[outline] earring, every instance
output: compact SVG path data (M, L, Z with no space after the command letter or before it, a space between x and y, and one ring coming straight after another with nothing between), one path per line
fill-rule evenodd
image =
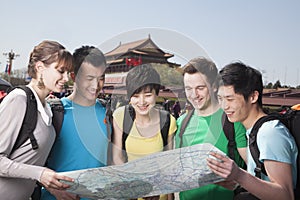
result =
M43 79L42 74L41 75L38 82L37 87L40 89L44 89L45 87Z

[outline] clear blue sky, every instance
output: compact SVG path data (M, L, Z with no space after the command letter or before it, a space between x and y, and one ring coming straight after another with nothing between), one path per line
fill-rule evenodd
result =
M175 0L169 1L153 0L149 1L137 0L86 0L53 0L49 1L37 0L18 1L14 0L0 0L0 32L0 70L4 71L6 59L2 54L12 49L19 55L14 62L14 68L22 68L27 66L29 54L35 45L45 39L60 41L70 52L84 44L94 45L99 47L106 52L117 46L120 38L132 41L131 37L137 40L148 37L148 32L156 43L168 52L175 53L175 62L183 64L192 57L203 54L202 49L215 61L219 69L232 61L239 60L262 71L266 82L274 82L279 79L284 84L296 86L300 84L300 1L294 0L254 0L250 1L232 0L210 0L204 1L200 0L182 1ZM120 37L129 33L130 37Z

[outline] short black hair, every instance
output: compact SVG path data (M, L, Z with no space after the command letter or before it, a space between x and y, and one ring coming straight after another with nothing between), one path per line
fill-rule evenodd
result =
M96 67L107 67L106 64L106 60L104 54L97 48L93 46L82 46L74 51L73 55L74 65L74 72L76 76L83 62L86 62L91 64Z
M257 100L258 104L262 109L262 99L263 87L262 74L257 70L251 67L246 65L238 60L238 62L234 62L227 65L220 70L220 74L221 78L219 84L226 86L233 86L235 93L243 95L244 99L248 101L249 96L253 94L254 91L257 91L259 93L258 102Z
M126 79L126 83L127 95L128 99L130 99L132 95L136 94L146 89L152 90L153 88L155 91L156 95L158 95L161 84L160 80L160 76L156 70L149 64L142 64L144 65L137 66L131 69L128 73Z

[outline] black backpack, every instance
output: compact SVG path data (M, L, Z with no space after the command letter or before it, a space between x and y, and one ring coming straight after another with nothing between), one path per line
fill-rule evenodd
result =
M18 148L27 141L28 137L31 140L32 149L37 149L38 145L36 140L33 134L33 132L36 126L37 120L37 103L34 95L30 88L29 88L24 85L20 85L22 86L17 86L9 88L6 93L8 93L17 88L24 90L27 98L27 102L25 114L19 134L15 143L13 147L12 152ZM63 121L64 115L64 108L60 99L59 98L47 99L47 101L51 108L53 115L52 119L52 123L55 129L56 134L56 138L59 136ZM113 130L110 125L112 122L112 115L110 107L110 101L103 101L99 100L102 106L106 108L106 116L105 118L107 131L109 140ZM2 102L5 97L0 99L0 103Z
M27 87L25 85L19 86L12 87L6 91L8 93L17 88L22 89L26 94L27 99L25 115L16 141L13 147L12 152L19 148L29 138L32 146L32 149L36 149L38 148L38 144L33 134L33 132L36 126L37 122L37 103L34 95L31 89ZM63 119L64 109L62 104L60 100L58 101L54 101L54 100L50 102L49 101L53 115L52 122L56 132L56 137L57 137L61 129ZM3 97L0 101L1 102L6 97Z
M263 163L259 161L260 152L259 151L256 140L257 136L257 133L262 124L268 121L274 120L278 119L279 120L287 127L294 138L299 151L300 147L299 145L300 143L300 110L294 110L290 109L283 113L284 114L276 113L272 113L259 119L254 125L249 136L249 144L250 152L256 164L255 173L256 177L261 178L261 173L267 174ZM296 189L294 190L295 198L295 199L299 199L300 197L300 176L299 172L300 162L299 154L298 153L297 162L297 180Z
M235 136L234 123L230 122L227 117L225 113L223 111L222 118L223 130L228 141L228 145L227 146L229 157L233 160L234 160L235 156L234 152L236 148L237 149L236 145ZM182 137L188 124L190 119L192 116L194 112L194 109L188 111L184 119L183 119L179 134L180 142L179 148L183 147L182 146Z
M125 143L129 133L132 127L134 119L135 119L135 113L134 108L130 105L126 105L125 108L123 124L122 146L122 148L124 151L126 150ZM163 146L165 147L168 143L168 135L170 124L170 113L164 110L159 110L160 120L160 124L161 134L163 141Z
M34 95L31 89L23 85L24 86L20 86L12 87L6 91L8 93L17 88L24 90L27 98L27 102L25 114L20 131L19 132L17 139L13 147L12 152L19 148L23 144L27 141L29 137L33 150L38 148L38 144L34 136L33 132L36 126L37 122L37 103ZM62 126L64 115L64 108L60 99L55 98L53 99L48 99L47 101L51 108L53 115L52 119L52 123L55 129L56 134L56 138L59 136ZM108 137L109 141L113 130L110 126L112 122L112 115L110 105L110 101L106 102L100 100L101 105L106 108L106 114L105 118ZM32 196L32 200L40 199L40 192L41 186L38 182ZM111 149L111 143L109 146L108 154L110 155ZM107 163L111 163L111 158L109 155ZM0 104L1 102L5 97L0 99Z

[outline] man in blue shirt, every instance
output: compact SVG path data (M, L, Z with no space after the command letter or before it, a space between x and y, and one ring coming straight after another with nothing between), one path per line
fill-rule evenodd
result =
M297 174L296 165L298 150L294 139L285 126L278 120L272 120L262 124L257 133L257 137L256 141L260 154L259 159L264 165L267 176L262 174L261 179L255 176L255 169L256 165L248 147L247 152L247 171L240 169L230 158L214 153L210 154L218 159L208 158L208 165L213 172L229 181L233 181L240 185L253 195L260 199L294 199L293 187L295 187ZM246 134L248 138L251 131L254 125L258 120L267 115L263 112L262 105L262 93L263 91L262 76L260 72L240 62L235 62L224 67L220 72L222 82L219 88L218 94L219 102L227 115L229 120L233 122L241 122L247 130Z
M83 47L76 49L73 54L74 62L74 72L70 74L74 82L74 90L70 96L62 98L61 100L64 107L64 118L61 131L58 136L48 160L47 166L52 169L58 172L70 171L91 168L106 166L107 162L108 135L107 135L105 115L106 110L97 99L98 96L104 84L104 74L106 67L106 61L102 52L98 49L92 46L83 46ZM80 199L79 196L61 190L43 189L41 200L60 199Z

